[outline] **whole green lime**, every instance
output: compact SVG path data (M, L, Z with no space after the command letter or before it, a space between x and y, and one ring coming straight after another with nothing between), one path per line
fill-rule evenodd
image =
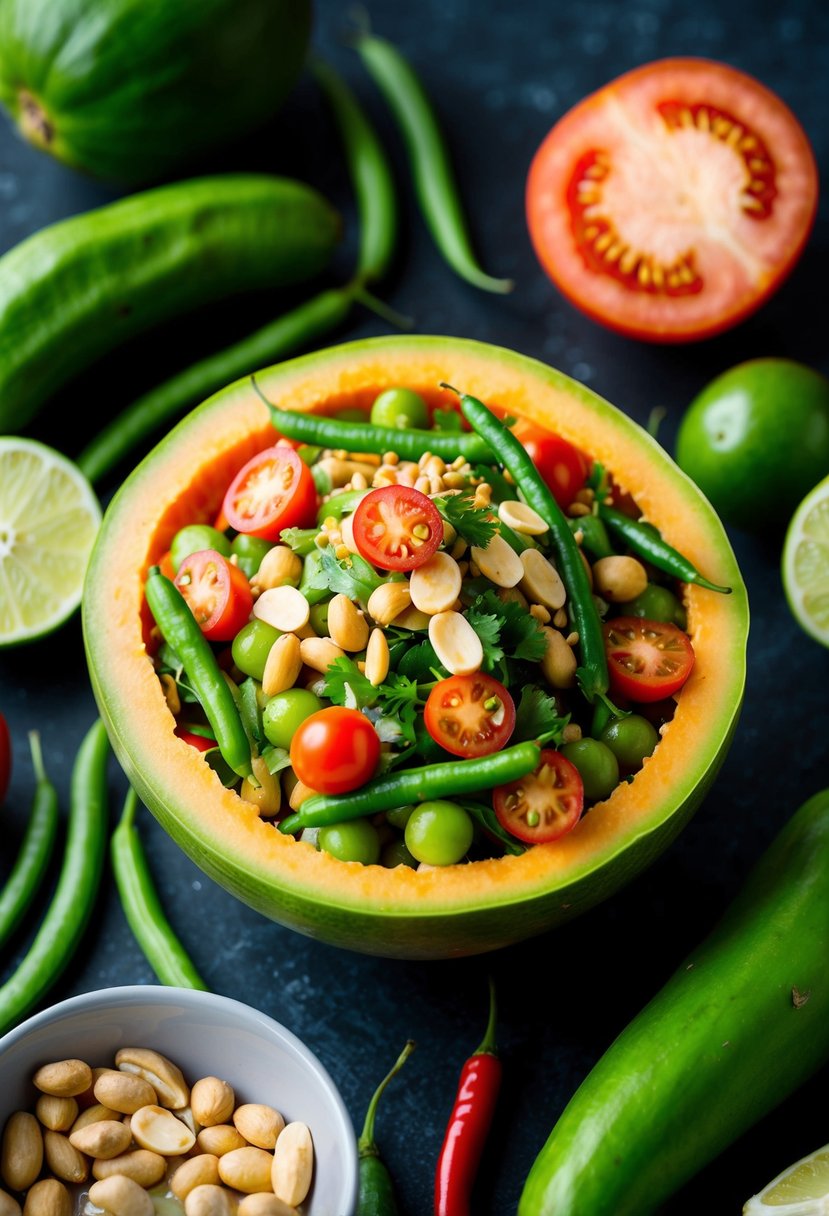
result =
M724 520L749 529L783 528L803 496L829 471L829 380L812 368L784 358L762 358L736 365L709 383L690 404L680 424L676 446L676 462L694 480Z

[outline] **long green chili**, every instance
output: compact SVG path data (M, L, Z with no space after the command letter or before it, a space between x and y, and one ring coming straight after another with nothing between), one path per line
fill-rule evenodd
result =
M599 517L593 514L568 519L568 525L574 534L582 533L581 547L597 559L613 556L615 552L611 544L605 525Z
M36 783L36 787L26 831L14 865L0 895L0 947L6 942L19 924L40 888L53 851L59 819L57 792L45 772L38 732L31 731L29 738Z
M388 1084L403 1066L415 1047L414 1041L409 1040L395 1063L375 1091L368 1106L362 1131L358 1139L359 1181L358 1201L355 1216L397 1216L399 1209L390 1172L381 1158L375 1139L375 1121L378 1102Z
M649 562L658 569L686 583L695 583L706 589L730 595L732 588L715 584L703 576L690 561L665 541L654 526L634 519L611 507L601 504L599 508L599 516L611 530L623 539L632 551Z

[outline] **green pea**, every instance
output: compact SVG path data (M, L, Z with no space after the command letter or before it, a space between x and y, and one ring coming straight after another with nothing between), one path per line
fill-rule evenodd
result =
M270 698L263 712L263 728L268 741L275 746L290 750L291 741L300 724L313 713L324 707L322 701L311 691L301 688L291 688Z
M441 800L422 802L414 810L408 820L405 830L405 843L410 852L418 861L437 866L451 865L461 861L471 846L474 834L474 826L470 817L464 809L453 803Z
M231 552L236 555L238 565L249 579L257 572L266 553L273 547L272 543L266 540L240 533L233 540L231 544Z
M661 622L670 622L684 630L687 624L685 609L676 595L669 589L658 584L649 583L645 590L633 600L617 605L618 614L635 616Z
M311 606L310 611L309 622L311 627L318 636L323 637L329 636L328 623L328 614L330 600L322 603L316 604Z
M392 826L397 828L403 832L414 810L414 806L409 805L397 808L385 812L385 818Z
M565 744L560 748L560 752L578 769L583 781L585 798L591 801L603 799L609 796L619 783L619 768L617 758L611 749L603 742L586 736L579 740Z
M192 554L203 550L212 549L227 557L231 556L232 548L230 540L218 529L206 524L191 524L185 526L176 533L171 544L171 560L174 568L177 572L185 559Z
M417 860L411 853L402 839L398 839L385 845L382 849L380 856L380 863L387 868L394 868L400 865L416 868L418 864Z
M237 668L245 674L261 682L269 652L275 641L281 636L280 631L260 619L253 619L243 626L233 640L231 649L233 661Z
M393 427L399 429L414 428L426 428L429 424L429 414L427 405L419 394L405 387L392 387L380 393L375 400L371 409L370 420L373 425Z
M364 865L374 864L378 862L380 855L380 839L374 826L366 819L358 819L324 827L319 830L317 841L319 848L340 860L358 862Z
M602 731L600 738L613 752L621 766L625 769L633 771L640 769L644 759L652 754L659 739L656 729L647 719L639 715L632 714L623 718L612 720Z

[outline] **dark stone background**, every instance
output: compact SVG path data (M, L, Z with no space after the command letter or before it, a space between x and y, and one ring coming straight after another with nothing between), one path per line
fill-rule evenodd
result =
M338 951L271 924L224 893L190 863L145 813L140 823L160 893L172 921L212 989L249 1001L288 1025L311 1045L335 1077L358 1126L373 1086L409 1036L419 1049L381 1108L378 1135L408 1216L430 1211L434 1164L461 1063L481 1038L489 970L498 982L505 1082L473 1210L481 1216L514 1211L527 1170L568 1098L610 1042L715 922L760 854L799 803L829 781L825 691L829 654L801 633L786 608L779 577L779 538L731 531L749 588L753 617L746 704L734 744L716 785L691 825L655 866L623 893L565 929L490 957L447 963L390 962ZM558 296L534 260L523 220L523 189L529 161L549 126L575 102L622 71L661 56L686 54L722 59L755 75L780 94L802 121L823 169L829 162L825 88L829 73L829 11L816 0L771 0L748 7L728 0L699 0L691 7L672 0L585 0L577 5L459 0L425 0L414 6L374 0L369 9L376 31L397 41L421 74L448 134L482 262L494 273L514 276L518 287L510 298L494 298L460 282L441 262L415 209L398 136L356 56L342 42L347 10L333 0L319 0L314 44L343 71L381 130L398 173L402 226L399 259L383 293L390 303L415 317L418 331L463 335L504 345L548 361L603 394L644 424L655 405L667 408L660 437L670 450L682 409L710 377L744 359L763 354L789 356L829 371L825 331L829 233L825 204L802 262L779 293L759 314L724 336L685 348L650 346L613 335L577 313ZM13 730L16 769L3 817L1 874L7 873L22 833L32 786L25 731L37 726L65 809L72 758L95 712L85 669L79 624L76 619L50 640L0 654L0 704ZM291 297L241 309L236 305L176 324L103 362L45 410L31 433L73 454L104 420L152 383L277 312ZM784 1165L827 1141L824 1070L678 1193L663 1209L667 1216L733 1212ZM348 236L337 271L347 277L354 238L354 210L337 139L315 88L306 77L294 93L277 127L206 167L258 167L297 175L318 184L344 211ZM75 175L26 146L0 121L0 250L45 224L116 197L116 192ZM153 975L127 929L110 877L76 960L53 989L50 1000L107 985L152 982ZM332 341L386 332L375 317L362 313ZM2 960L2 979L27 948L25 933ZM112 763L113 817L124 790L123 776Z

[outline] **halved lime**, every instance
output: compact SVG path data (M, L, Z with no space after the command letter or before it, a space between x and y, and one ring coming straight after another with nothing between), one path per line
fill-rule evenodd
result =
M829 1145L826 1145L791 1165L748 1201L743 1208L743 1216L826 1216L829 1211Z
M87 480L73 463L56 451L34 440L4 435L0 439L0 648L33 640L61 625L80 604L86 566L101 519L100 505Z
M803 629L824 646L829 646L829 477L826 477L806 495L791 519L784 542L782 562L782 578L788 601L793 614Z

